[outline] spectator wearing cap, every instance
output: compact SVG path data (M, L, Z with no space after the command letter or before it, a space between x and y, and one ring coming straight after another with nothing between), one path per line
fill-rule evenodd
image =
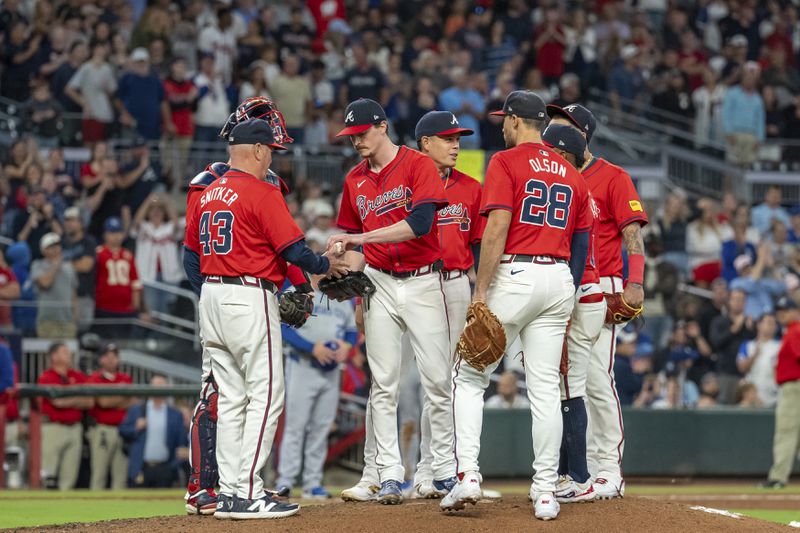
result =
M764 196L764 202L753 208L751 213L752 225L762 236L769 232L774 220L778 220L788 227L793 224L788 213L781 205L782 199L782 190L780 186L776 185L772 185L766 188Z
M755 325L753 320L745 314L745 307L748 295L740 289L731 289L729 295L725 313L712 320L709 330L709 341L718 357L717 364L718 380L720 387L719 404L733 404L741 375L736 365L736 361L740 347L742 343L755 337Z
M751 264L755 263L757 256L757 251L753 243L749 241L747 221L733 220L733 237L722 243L722 250L721 254L722 264L722 277L729 283L739 275L735 264L738 257L748 257Z
M40 247L44 257L33 262L31 266L31 278L36 285L38 310L36 330L38 337L56 339L74 339L77 331L75 321L77 278L72 263L64 261L62 253L60 236L55 233L47 233L41 238Z
M115 105L120 115L119 120L122 125L135 131L139 135L150 141L160 139L162 120L165 124L170 122L169 106L164 99L164 88L157 75L150 70L150 53L144 48L135 48L131 54L129 70L120 78L116 94Z
M166 161L164 171L172 180L171 187L173 191L181 190L185 179L190 149L195 130L193 111L199 93L193 81L188 77L187 64L186 60L182 58L176 58L170 66L170 75L163 81L165 104L169 109L168 120L165 119L165 126L162 139L162 159Z
M631 112L643 95L645 87L643 74L640 65L640 50L636 45L630 44L623 47L620 53L620 61L610 72L608 80L608 90L611 103L616 112L624 111Z
M745 308L746 315L753 319L757 319L763 314L773 312L775 299L786 293L787 288L784 281L767 277L774 264L774 259L769 242L762 242L757 249L756 260L754 264L749 255L745 254L738 257L734 262L738 275L730 284L731 290L741 290L747 294L747 304Z
M121 246L126 235L120 218L113 217L105 220L103 238L104 244L97 249L96 260L97 267L95 307L95 318L122 320L136 318L142 308L141 285L133 254ZM100 326L97 330L106 330L106 337L113 338L130 334L130 328L125 325L113 324L107 328Z
M450 71L451 86L443 91L439 97L439 104L442 110L450 111L457 117L459 126L474 131L473 135L467 138L461 139L461 148L466 149L475 149L480 148L480 123L485 111L485 104L483 96L475 89L471 87L467 72L461 67L455 67Z
M740 83L728 89L723 100L721 116L722 128L726 143L726 158L730 162L748 169L756 161L758 145L765 140L766 120L764 102L758 90L758 83L760 72L759 64L751 61L743 65Z
M771 488L781 488L787 484L800 446L800 310L796 301L787 296L780 299L776 304L777 320L785 330L779 351L775 377L779 388L775 416L775 429L773 445L773 463L764 486Z
M215 67L214 55L210 53L202 53L199 61L200 65L200 70L194 81L198 90L197 109L194 116L196 126L195 133L195 141L208 143L217 141L221 125L227 121L230 111L230 104L223 79Z
M119 426L125 418L127 409L130 405L132 398L125 396L100 396L95 398L95 405L88 411L93 424L87 434L90 447L91 471L90 490L103 490L107 488L110 474L111 489L120 490L127 486L127 458L123 450L123 441L119 432ZM132 380L129 375L119 370L120 357L119 350L115 344L104 345L98 354L98 369L87 377L87 383L107 386L112 385L131 384Z
M43 481L46 487L52 488L56 486L61 490L70 490L74 488L77 481L81 459L82 443L82 420L84 411L92 407L94 403L93 397L75 396L57 399L42 398L41 453L41 464ZM37 384L49 386L77 386L85 383L87 378L83 373L73 368L73 353L63 342L55 342L47 349L51 365L38 377Z
M614 365L615 385L621 405L632 405L641 392L645 382L645 376L653 370L652 356L654 349L653 344L648 337L631 326L627 326L618 333L616 340L616 354Z
M295 143L303 144L304 128L308 121L311 109L312 100L311 85L306 77L300 75L300 58L295 55L289 55L284 58L281 74L270 81L269 86L270 92L274 98L276 104L284 116L288 135L294 139Z
M106 140L110 134L109 128L114 119L114 110L112 105L111 98L117 87L116 80L107 59L109 51L106 43L98 42L92 46L91 60L81 65L67 84L65 90L66 94L82 108L82 140L83 144Z
M52 204L47 201L46 192L40 185L36 184L31 187L27 202L27 209L21 212L15 217L12 231L18 241L26 241L33 252L33 258L38 259L42 257L39 245L42 237L48 233L55 233L59 235L64 231L56 215Z
M336 228L332 227L332 222L334 214L334 209L328 202L320 202L314 204L311 220L312 224L306 234L306 239L309 243L316 242L321 246L320 250L324 251L329 237L339 232Z
M65 209L64 218L64 226L65 232L62 247L64 259L70 261L77 275L78 284L77 291L77 318L79 327L86 327L91 323L94 312L95 273L96 269L95 258L97 245L96 240L85 232L80 209L76 206Z
M777 401L778 389L775 379L775 370L779 351L781 344L780 339L776 336L778 332L778 325L775 315L771 313L765 313L758 320L756 326L757 336L752 340L742 343L737 358L737 366L744 377L744 381L754 385L760 405L767 407L773 407Z

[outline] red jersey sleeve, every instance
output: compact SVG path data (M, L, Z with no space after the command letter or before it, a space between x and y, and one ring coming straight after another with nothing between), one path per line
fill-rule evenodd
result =
M613 209L613 216L617 225L620 230L632 222L637 221L642 225L647 225L648 219L636 190L630 177L627 173L621 172L609 185L609 189L610 203Z
M473 213L472 220L472 225L470 229L469 243L474 244L480 242L486 225L486 217L480 216L476 216L479 212L480 214L482 198L482 187L476 187L476 192L471 206L470 207L470 212Z
M286 204L278 189L274 188L263 199L274 207L268 210L264 209L260 209L256 211L259 217L259 221L263 230L274 250L279 254L285 249L291 245L303 239L304 235L297 225L289 212Z
M351 194L351 179L346 179L344 184L341 203L337 223L338 227L348 232L355 233L360 233L364 230L361 218L358 213Z
M491 210L499 209L513 212L513 200L514 196L513 181L506 163L497 153L491 159L487 168L480 212L482 214L488 214Z
M199 242L199 230L195 214L199 203L200 193L202 189L191 187L188 193L187 200L186 223L184 245L185 246L199 255L201 252Z
M438 210L448 205L444 187L435 164L429 157L425 156L418 158L412 170L411 179L412 195L412 209L418 206L431 203L435 204L435 209Z
M578 192L578 198L576 223L574 233L583 233L591 231L594 220L593 214L591 208L590 199L587 186L581 177Z

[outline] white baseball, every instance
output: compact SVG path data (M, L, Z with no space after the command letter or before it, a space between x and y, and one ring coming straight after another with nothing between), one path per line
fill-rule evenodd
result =
M342 242L336 242L334 247L335 255L341 255L345 252L344 246Z

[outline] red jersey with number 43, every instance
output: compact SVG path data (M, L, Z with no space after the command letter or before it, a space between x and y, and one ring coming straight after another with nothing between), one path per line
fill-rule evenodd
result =
M133 291L141 289L141 285L136 268L133 254L128 250L124 248L113 251L105 245L97 248L96 287L96 307L103 310L121 313L130 313L135 311L133 304Z
M448 177L443 180L448 205L438 211L438 224L440 243L445 270L468 270L473 264L473 257L471 251L471 245L480 242L485 224L485 217L480 216L480 210L482 191L481 185L473 178L453 168Z
M268 280L280 287L286 275L288 263L279 256L284 249L305 237L294 221L278 188L247 173L232 169L210 185L199 195L198 204L193 215L195 224L199 231L201 273L205 275L240 276L247 275Z
M592 224L592 214L588 199L588 190L585 182L578 171L559 155L542 144L524 143L494 155L487 168L481 213L485 214L496 209L511 211L512 215L504 252L508 254L543 255L566 259L571 257L571 240L574 233L590 231Z
M649 222L637 192L629 175L623 169L600 158L594 158L582 172L598 210L598 221L595 228L595 258L600 277L616 276L621 277L623 264L621 252L622 243L621 230L630 223L636 222L644 226Z
M389 226L405 219L415 206L433 203L439 210L447 205L443 184L435 165L430 158L414 150L401 146L395 158L378 174L369 170L368 161L364 160L350 171L345 180L340 211L337 223L344 230L354 233L362 233ZM438 232L432 231L424 236L399 243L364 244L365 261L372 267L401 272L415 270L433 263L441 258Z

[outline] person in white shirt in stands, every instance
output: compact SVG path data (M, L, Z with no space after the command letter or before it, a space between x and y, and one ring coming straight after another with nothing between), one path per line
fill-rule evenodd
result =
M193 81L198 90L197 110L195 114L195 140L206 142L217 142L220 125L227 121L230 111L230 104L223 80L220 74L216 71L214 55L209 52L202 52L200 58L200 71Z
M497 394L486 400L484 407L491 409L527 409L531 407L527 397L518 393L517 378L513 372L507 371L502 374L498 382L497 390Z
M721 275L721 255L722 243L732 237L732 232L728 224L720 224L717 219L718 209L717 203L709 198L704 198L698 201L698 207L701 211L700 217L687 225L686 238L686 250L688 254L689 266L692 272L692 277L696 284L702 287L708 287L713 280Z
M757 324L757 335L755 339L742 343L736 360L737 367L741 373L745 375L744 381L751 383L755 386L758 398L763 407L772 407L777 403L778 387L775 378L775 369L781 344L780 339L776 338L777 328L777 322L774 315L768 313L761 316Z

